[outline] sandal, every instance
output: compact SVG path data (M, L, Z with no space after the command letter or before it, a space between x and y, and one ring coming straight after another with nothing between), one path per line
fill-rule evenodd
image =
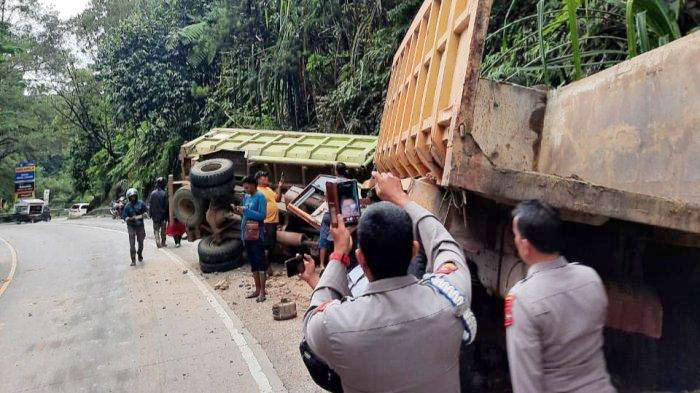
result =
M266 296L262 295L260 295L256 300L256 302L260 303L265 301L266 300Z
M245 297L248 299L250 299L255 298L259 296L259 294L254 292L255 293L251 293Z

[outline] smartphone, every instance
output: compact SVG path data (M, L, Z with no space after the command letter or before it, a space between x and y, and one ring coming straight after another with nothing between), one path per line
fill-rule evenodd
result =
M326 185L326 195L330 213L331 213L331 223L334 227L337 226L337 215L339 212L342 216L346 227L352 227L358 224L361 212L360 207L360 199L356 180L347 180L338 182L328 182Z
M285 261L285 266L288 278L302 273L305 270L304 259L301 254L297 254L296 256Z

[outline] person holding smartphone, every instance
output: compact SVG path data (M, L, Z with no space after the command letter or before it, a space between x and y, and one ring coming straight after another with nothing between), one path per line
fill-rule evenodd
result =
M264 195L257 190L257 180L252 176L248 176L243 179L243 187L246 193L243 199L242 206L235 207L236 212L242 216L241 225L241 239L245 247L255 284L255 291L245 297L250 299L255 298L257 302L264 302L266 298L265 284L266 280L266 272L267 268L264 261L264 248L263 244L265 237L265 231L264 222L266 215L266 211L267 203Z
M347 274L350 264L349 252L353 249L353 239L342 215L338 214L335 226L330 229L334 240L334 249L327 267L315 287L304 321L304 340L301 345L302 358L316 383L330 391L359 392L388 391L415 392L460 392L459 364L460 346L472 342L476 333L476 321L470 310L471 294L471 277L461 247L434 215L416 203L403 191L400 180L391 174L373 173L378 195L383 201L370 205L361 216L357 230L357 247L355 255L369 283L362 295L352 299ZM409 265L421 247L426 251L427 274L421 281L408 273Z

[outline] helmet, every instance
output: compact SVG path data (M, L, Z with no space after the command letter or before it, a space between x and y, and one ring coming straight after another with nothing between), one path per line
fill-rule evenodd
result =
M163 177L158 177L155 182L156 186L160 187L164 187L165 183L165 181Z
M126 197L129 198L132 196L136 196L138 193L136 189L134 188L129 188L126 193Z
M267 171L261 170L255 174L255 178L256 180L260 178L261 177L269 177L269 173Z

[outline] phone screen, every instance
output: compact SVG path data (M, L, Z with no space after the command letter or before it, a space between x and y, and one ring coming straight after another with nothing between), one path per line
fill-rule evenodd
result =
M356 180L350 180L337 183L337 192L338 208L344 219L346 226L355 226L358 224L361 213L358 189Z

